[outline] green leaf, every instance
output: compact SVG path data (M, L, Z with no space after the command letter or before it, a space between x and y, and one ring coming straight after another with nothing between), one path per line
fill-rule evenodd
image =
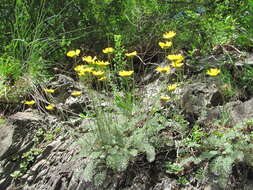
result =
M156 156L155 150L156 149L152 146L148 144L144 144L144 147L143 147L146 153L147 159L149 162L153 162L155 159L155 154Z
M96 162L94 160L90 160L86 166L84 170L84 177L86 181L91 181L95 173L95 171L94 171L96 166Z
M253 8L253 0L248 0L248 2Z
M138 152L139 151L135 149L131 149L129 152L131 156L132 155L133 157L137 156Z

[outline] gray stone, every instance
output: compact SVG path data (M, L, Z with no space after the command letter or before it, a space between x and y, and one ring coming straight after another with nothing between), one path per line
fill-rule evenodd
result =
M56 75L52 81L50 81L48 86L53 89L55 89L56 93L54 95L54 99L57 103L61 103L66 101L65 100L69 97L70 94L69 91L75 87L75 82L72 78L65 75L59 74L60 75Z
M90 100L87 95L83 95L75 97L70 96L66 99L65 104L65 106L67 106L69 110L70 110L75 113L82 113L86 108L86 106L90 104Z
M253 119L253 98L245 102L238 101L230 102L222 106L212 107L201 111L201 114L197 122L199 124L208 126L211 123L217 120L223 119L227 119L230 124L230 125L234 126L237 124L242 124L245 120L252 119Z
M252 65L253 65L253 53L249 53L246 57L245 59L237 61L238 62L235 62L236 67L237 66Z
M10 123L6 123L2 125L0 125L0 132L1 130L0 137L0 160L4 159L3 158L3 156L7 151L11 145L12 143L12 139L14 130L11 124Z
M197 83L189 84L184 85L186 86L181 87L182 89L181 95L179 93L180 100L181 108L184 112L186 114L186 118L187 118L191 121L197 120L201 114L202 112L207 110L207 108L214 107L221 105L224 103L222 95L218 89L215 84L211 84L199 82L195 82Z
M0 145L2 145L0 148L1 149L0 160L4 159L8 157L14 153L18 154L23 152L33 145L31 144L33 144L32 140L35 134L35 130L36 130L38 126L42 124L42 119L40 115L35 111L31 110L29 110L25 112L19 112L9 117L9 122L5 125L0 128L5 127L4 131L5 132L1 134Z
M238 105L234 107L233 108L230 115L231 119L231 120L234 124L238 123L242 123L244 121L248 119L252 119L253 117L253 98L249 100Z

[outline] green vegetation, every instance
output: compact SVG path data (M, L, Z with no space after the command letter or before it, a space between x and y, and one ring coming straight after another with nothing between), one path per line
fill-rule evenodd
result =
M236 62L245 58L246 52L253 49L253 0L244 1L232 0L186 0L182 1L156 0L103 0L39 1L17 0L12 1L2 0L0 7L0 14L2 18L0 40L3 44L0 48L0 103L17 103L33 109L37 108L49 114L60 113L57 103L54 99L57 89L43 89L41 83L47 82L57 74L64 74L73 78L88 89L87 93L91 99L90 108L79 114L79 119L87 120L84 132L80 133L77 140L81 150L78 157L87 159L87 165L83 166L85 179L101 185L109 172L116 173L122 172L135 163L136 159L141 157L143 162L154 163L158 154L165 154L161 150L176 152L173 156L164 160L162 169L167 175L175 177L178 184L185 186L191 183L191 174L200 183L213 174L222 188L228 187L229 178L236 166L242 163L251 169L252 165L252 119L240 125L232 126L229 122L229 117L226 110L222 112L221 119L204 127L195 123L197 118L186 118L185 110L181 110L180 94L181 87L198 78L209 84L214 83L221 92L225 103L237 99L250 99L253 94L252 82L253 70L251 63L236 64ZM60 131L60 128L46 131L38 130L34 139L33 147L16 159L21 161L19 169L10 175L16 179L24 175L42 151L39 145L52 141ZM145 78L149 73L158 79L160 89L146 97L142 97ZM222 60L217 59L211 64L201 64L198 59L211 54L225 56ZM102 96L110 97L109 106L102 106ZM83 91L71 91L70 95L76 98L83 95ZM38 98L31 92L36 88L42 96ZM0 119L0 124L5 122Z

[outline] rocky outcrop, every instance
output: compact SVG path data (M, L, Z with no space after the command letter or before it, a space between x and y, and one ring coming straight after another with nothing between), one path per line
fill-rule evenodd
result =
M99 190L108 189L112 190L116 189L131 190L135 189L146 190L155 190L192 189L196 188L189 184L184 187L177 183L176 179L162 172L160 168L164 167L164 163L157 162L138 168L133 164L124 172L117 174L108 174L106 179L103 184L97 186L93 183L86 180L83 174L83 170L88 161L85 157L76 157L80 151L79 146L76 142L76 133L80 134L85 133L87 129L85 127L89 121L88 119L75 119L67 117L67 121L63 120L52 112L49 114L42 114L33 109L29 109L23 112L19 112L9 117L7 122L0 126L0 189L19 190ZM253 117L253 99L243 102L237 101L235 102L225 103L219 90L215 82L210 80L205 82L195 82L180 85L171 95L176 96L175 100L169 102L161 108L166 110L167 106L178 107L189 121L205 126L225 116L234 125L242 122ZM49 87L56 89L56 93L53 97L58 105L62 106L76 114L82 113L91 102L84 88L78 86L70 77L59 76L57 80L51 83ZM53 129L59 127L64 130L52 140L38 144L42 151L30 165L26 172L16 181L9 175L19 169L20 161L13 159L13 155L21 155L32 147L34 143L33 139L38 129L43 128L46 132L48 128ZM163 90L159 80L156 80L145 86L143 93L145 109L150 109L154 102L159 102L160 95ZM102 109L112 108L113 104L104 98L104 103L100 105ZM70 95L72 90L80 90L84 93L80 96L74 97ZM207 184L203 189L214 189L212 185ZM189 177L190 181L195 179ZM150 101L153 98L157 100Z
M35 132L38 127L43 125L43 118L39 115L37 111L32 110L28 110L24 112L19 112L9 117L8 122L1 126L0 145L1 154L0 155L0 187L5 188L10 184L11 180L10 174L15 171L18 167L18 163L12 161L13 155L20 155L26 151L31 148L34 142L32 140L35 134Z

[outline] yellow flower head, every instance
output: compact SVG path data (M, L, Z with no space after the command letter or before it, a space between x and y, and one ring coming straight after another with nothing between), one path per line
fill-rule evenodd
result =
M166 102L170 100L171 98L168 96L162 96L161 95L160 100Z
M87 73L92 73L93 72L93 68L91 67L87 67L83 69L82 72Z
M158 72L168 72L166 73L170 72L170 69L172 69L168 66L162 67L158 66L155 70Z
M97 59L96 56L93 58L90 56L85 56L87 57L83 57L82 60L85 61L90 64L94 64L96 59Z
M77 72L79 72L83 70L85 66L83 65L78 65L73 69Z
M43 89L44 92L49 93L54 93L56 91L53 89Z
M24 104L27 105L31 105L35 104L35 101L33 100L29 100L31 101L25 101Z
M104 52L102 53L108 54L113 52L115 50L111 47L107 47L109 48L106 48L102 50Z
M129 53L125 53L125 55L129 57L136 56L137 55L137 51L136 51Z
M184 65L181 61L181 60L177 61L173 61L171 65L175 68L179 68L183 66Z
M48 110L53 110L55 107L55 105L53 104L49 104L49 105L44 107Z
M74 50L72 50L67 52L67 56L70 57L74 57L79 56L80 52L80 50L78 49Z
M82 93L82 91L74 91L70 94L73 96L80 96Z
M172 46L172 42L170 41L166 41L165 43L163 42L159 42L159 46L163 49L164 49L168 48Z
M80 76L84 76L85 74L86 73L82 70L80 71L79 71L76 73Z
M172 31L170 31L163 34L163 36L164 39L169 39L173 38L176 34L176 32Z
M210 76L216 76L220 73L220 69L214 68L212 68L208 70L207 71L206 73Z
M95 64L99 66L106 66L110 64L108 61L96 61Z
M119 76L125 77L130 76L135 72L133 71L121 71L117 74L119 74Z
M94 71L91 73L95 76L102 76L104 73L104 71Z
M177 84L174 84L170 85L167 87L168 91L172 91L176 89L178 86Z
M176 61L181 62L185 59L184 58L181 54L171 54L173 55L168 55L166 58L171 61Z
M107 77L105 76L102 77L97 80L99 81L103 81L107 79Z
M77 69L77 74L80 76L84 76L86 72L87 73L92 73L93 72L93 68L89 67L84 67L86 66L82 67L79 69Z

